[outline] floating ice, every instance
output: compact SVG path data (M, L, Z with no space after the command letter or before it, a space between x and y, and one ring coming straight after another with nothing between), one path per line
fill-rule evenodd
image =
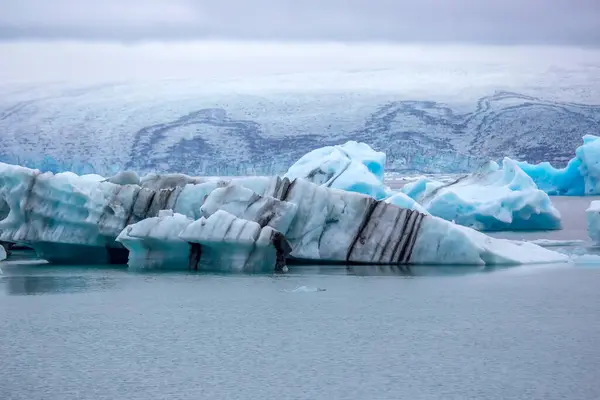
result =
M588 234L595 243L600 244L600 201L596 200L591 202L590 205L586 211L587 226Z
M346 263L383 264L510 264L563 261L565 256L534 245L494 239L470 229L368 196L317 185L302 179L290 180L277 177L236 178L230 181L201 179L183 176L156 177L140 181L141 185L122 185L69 173L55 175L25 168L0 164L0 193L10 208L9 214L0 224L0 240L25 244L35 249L41 257L53 262L123 262L127 257L126 246L132 250L132 265L148 259L151 266L172 263L190 265L190 260L202 266L217 262L216 269L254 271L270 265L275 253L275 265L282 265L277 258L286 253L284 242L290 244L292 258L314 262L328 261ZM258 258L268 260L259 267ZM227 226L233 227L231 232L222 229Z
M3 245L0 244L0 261L2 261L6 259L7 257L7 252Z
M121 243L129 250L128 265L134 268L162 268L169 267L180 268L189 264L190 244L177 236L194 221L181 214L175 214L169 210L161 210L157 217L147 218L125 228L115 240Z
M223 210L218 210L208 218L203 217L190 224L180 233L179 237L191 244L189 267L193 269L214 270L233 272L265 272L282 271L285 265L285 260L291 249L285 237L279 232L268 226L261 227L259 223L238 218Z
M519 165L535 182L540 189L552 195L568 195L572 196L593 195L600 194L600 142L599 137L591 135L585 135L583 138L583 145L577 148L575 152L575 157L571 159L566 167L561 169L553 167L550 163L546 162L535 165L520 161Z
M384 153L375 151L366 144L353 141L349 141L343 145L323 147L307 153L291 166L285 175L288 179L303 178L319 185L365 194L378 199L386 198L387 190L383 183L384 169L386 158Z
M578 246L582 246L586 244L586 241L582 240L562 240L540 239L536 239L534 240L529 240L528 242L539 246L546 247L561 247Z
M286 290L286 292L293 293L307 293L318 292L327 291L325 290L327 289L314 287L301 286L291 290Z
M424 214L430 214L427 210L413 199L406 194L401 192L398 192L389 197L384 201L387 203L392 204L398 207L413 210L420 212Z
M599 267L600 267L600 257L599 255L589 254L583 254L585 255L581 255L573 257L572 256L572 260L575 264L588 265L595 265Z
M484 231L507 230L539 230L560 229L561 225L559 212L552 204L548 195L537 188L531 178L523 172L515 162L509 159L504 159L502 169L496 162L489 162L475 173L461 178L450 184L445 184L424 178L405 186L402 191L418 202L431 214L461 225Z

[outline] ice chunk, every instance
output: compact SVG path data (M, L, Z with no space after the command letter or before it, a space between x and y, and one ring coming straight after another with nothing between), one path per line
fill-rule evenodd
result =
M114 183L120 185L124 185L131 184L140 185L140 179L136 172L130 171L124 171L117 174L107 179L108 182Z
M492 238L478 231L452 223L436 217L427 217L422 221L420 233L413 250L411 259L412 264L488 265L512 265L538 263L544 263L565 262L569 260L567 256L541 247L531 243Z
M180 268L189 264L190 244L180 239L179 234L194 221L181 214L176 214L170 211L160 211L157 217L148 218L127 227L117 237L116 241L122 243L129 251L128 266L134 268L146 268L169 267Z
M548 195L537 188L532 179L522 171L514 161L505 158L501 169L496 162L490 162L475 173L459 179L453 183L446 185L426 179L422 179L403 188L403 192L419 202L431 214L456 223L483 231L506 230L538 230L561 229L560 213L552 204Z
M1 243L0 245L0 261L2 261L6 259L7 257L7 252L5 248Z
M583 140L584 144L576 149L575 157L571 159L566 167L561 169L553 167L550 163L546 162L535 165L529 164L525 162L520 162L519 165L535 182L540 189L552 195L569 195L573 196L592 195L600 194L600 142L599 137L591 135L584 135Z
M278 231L283 232L287 232L295 216L297 209L297 205L292 203L280 201L270 196L261 196L249 189L238 185L230 185L226 187L213 190L208 197L201 208L201 212L205 217L209 217L219 210L224 210L239 218L256 222L262 227L269 226Z
M386 188L383 183L384 169L386 158L385 153L374 151L367 144L350 141L343 145L323 147L312 151L302 157L290 167L285 176L290 179L303 178L319 185L365 194L378 199L386 197Z
M191 243L190 264L193 269L226 271L231 272L266 272L281 271L285 265L285 260L291 249L283 235L270 227L261 227L257 222L240 219L223 210L218 210L208 218L203 217L193 222L180 233L179 238Z
M600 257L599 255L589 254L585 254L583 255L575 256L571 259L575 264L584 265L594 265L600 267Z
M595 243L600 244L600 201L596 200L591 202L590 205L586 211L587 226L588 234Z
M392 195L385 200L386 203L389 203L401 208L405 208L423 213L424 214L430 214L427 210L413 199L404 193L399 192Z

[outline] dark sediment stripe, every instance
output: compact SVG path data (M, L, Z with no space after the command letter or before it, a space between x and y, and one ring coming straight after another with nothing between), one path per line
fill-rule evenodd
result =
M409 220L411 215L409 209L403 209L402 213L404 217L401 223L398 227L400 228L399 234L396 239L392 252L388 261L392 264L396 264L398 259L398 254L401 250L401 248Z
M384 203L380 202L376 202L376 206L363 230L359 234L348 260L354 262L367 262L367 255L368 257L368 261L372 261L373 257L377 251L378 244L377 239L383 234L378 228L381 221L381 217L384 213L386 208Z
M141 191L141 187L136 187L136 189L132 197L132 200L130 208L125 219L125 222L122 228L124 229L125 227L129 225L131 220L134 215L134 211L137 200L139 195Z
M202 248L200 244L198 243L188 242L190 246L190 251L189 256L188 267L189 269L194 271L198 271L200 261L202 253Z
M147 200L147 202L143 211L141 215L140 216L140 220L142 220L148 217L149 210L150 210L155 197L156 197L156 191L152 191L152 192Z
M175 188L174 188L165 206L165 209L171 209L174 211L178 199L184 187L179 186Z
M419 213L415 211L407 210L410 214L405 227L405 231L402 236L402 244L400 245L398 253L396 254L395 263L399 264L404 257L406 251L412 235L415 228L415 223L418 217Z
M277 196L272 196L282 201L286 201L287 198L291 192L291 191L296 184L297 180L295 179L291 181L286 177L287 178L283 178L281 190L281 191L280 195L278 192Z
M271 242L275 248L276 252L276 261L274 269L275 273L282 273L286 264L286 257L290 254L292 249L290 245L283 234L274 230L271 237Z
M398 224L400 219L403 215L403 210L399 209L395 217L390 231L385 239L385 241L380 247L378 243L379 250L374 253L373 261L381 262L388 262L391 260L383 260L387 250L389 250L392 240L394 236L393 234Z
M412 233L409 244L405 253L402 260L402 264L408 264L410 261L415 244L418 237L422 222L425 217L424 214L419 213L415 222L415 226Z
M375 209L377 207L378 201L373 199L367 198L367 201L369 201L368 207L362 222L355 236L352 241L350 246L347 251L346 257L346 261L350 261L351 255L355 245L362 233L365 228L368 224Z

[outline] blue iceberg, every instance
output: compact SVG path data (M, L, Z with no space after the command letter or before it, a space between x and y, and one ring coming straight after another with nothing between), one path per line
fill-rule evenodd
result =
M575 157L571 159L565 168L556 168L547 162L533 165L526 162L519 162L518 164L524 172L529 175L540 189L551 195L583 196L584 195L600 195L600 138L593 135L587 135L583 137L583 145L577 148L575 153Z
M403 187L402 192L416 201L431 214L450 221L482 231L515 230L549 230L561 228L561 215L552 204L548 195L537 187L531 178L523 172L516 162L505 158L501 168L496 162L489 162L474 173L459 179L451 184L447 184L424 178Z
M389 191L383 183L386 154L373 150L368 144L350 141L342 145L324 147L309 152L292 165L284 176L290 179L302 178L319 185L368 195L378 200L386 197Z

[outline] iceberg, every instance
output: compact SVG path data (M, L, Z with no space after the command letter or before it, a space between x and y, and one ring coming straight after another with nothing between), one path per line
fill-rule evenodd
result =
M548 195L537 187L533 181L512 159L504 158L501 168L496 162L490 161L473 174L461 178L450 184L445 184L424 178L403 187L402 192L416 201L431 214L456 223L482 231L515 230L549 230L561 228L561 215L552 204Z
M125 227L117 237L116 241L124 245L129 252L128 259L128 266L134 268L167 268L172 266L179 269L181 265L189 265L190 244L177 236L194 221L181 214L174 213L170 210L161 210L157 217L150 217Z
M323 147L307 153L291 166L284 176L291 180L301 178L308 180L313 183L327 187L365 194L378 199L386 197L388 191L383 182L386 159L385 153L374 151L368 144L350 141L342 145Z
M589 236L595 244L600 244L600 201L596 200L591 202L590 205L586 211L587 228Z
M398 192L393 194L384 201L387 203L392 204L398 207L412 210L420 212L424 214L430 214L427 210L416 201L403 192Z
M94 176L78 176L72 173L53 174L0 163L0 197L5 200L10 210L7 217L0 222L0 240L23 244L33 248L42 258L55 263L123 263L129 261L132 266L190 265L192 259L201 267L218 267L228 271L254 271L264 269L265 264L281 268L283 257L302 262L331 262L357 264L509 264L557 262L566 260L561 254L530 244L490 238L484 234L442 219L376 199L369 195L351 192L316 184L301 178L260 177L236 178L230 180L197 178L178 175L142 177L138 186L129 178L120 180L122 185ZM231 226L232 232L223 231L223 226Z
M241 272L262 272L285 271L285 260L290 251L289 245L282 234L269 227L261 227L258 223L238 218L223 210L219 210L207 218L203 217L195 221L169 210L159 211L158 217L148 218L125 228L116 240L124 244L129 251L129 268L163 268L168 267L180 269L186 268L191 270Z
M570 160L565 168L556 168L547 162L533 165L526 162L519 162L518 164L525 173L529 175L540 189L551 195L563 195L572 196L595 195L600 194L600 141L600 137L592 135L585 135L583 138L583 145L576 149L574 158Z
M0 261L7 259L7 251L4 246L5 245L0 244Z

